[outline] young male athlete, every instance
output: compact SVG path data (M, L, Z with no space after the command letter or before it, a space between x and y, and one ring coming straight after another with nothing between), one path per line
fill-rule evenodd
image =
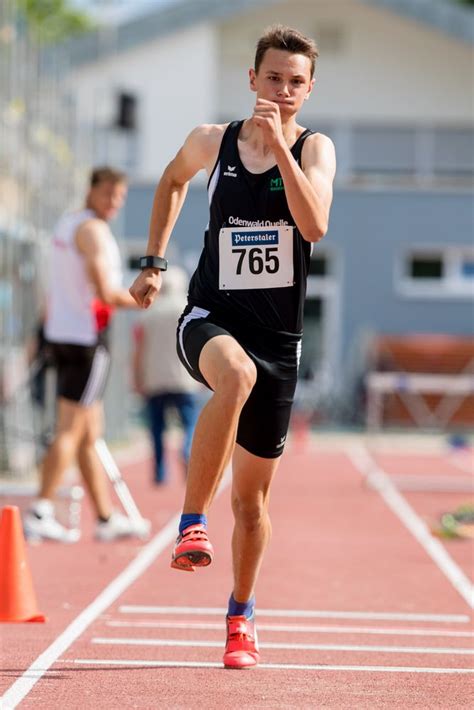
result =
M56 226L53 235L47 312L44 331L58 374L56 433L43 462L40 495L25 516L24 523L26 536L73 543L78 537L77 531L65 528L55 517L54 498L64 472L75 457L97 513L96 537L102 541L136 533L128 517L113 511L105 475L95 449L97 438L101 435L103 411L102 400L110 364L107 333L110 318L114 307L137 307L128 290L121 287L121 267L118 247L108 224L123 206L127 191L126 175L107 166L92 171L84 209L64 214Z
M269 487L284 447L297 377L303 322L303 305L312 243L319 241L327 231L335 166L335 148L326 136L304 129L295 121L298 111L311 94L317 50L314 42L295 30L281 26L270 27L258 42L254 67L249 72L251 90L257 94L252 117L225 125L202 125L194 130L166 169L157 188L151 220L147 257L142 258L143 270L130 290L139 305L148 308L159 290L166 246L186 195L189 180L201 169L207 170L210 214L203 252L189 288L188 305L179 321L177 345L179 356L187 370L214 392L199 418L194 437L181 524L171 563L174 568L191 571L212 561L213 549L206 531L208 510L226 465L232 455L232 505L235 521L232 542L234 584L228 607L224 665L233 669L256 666L259 656L254 620L254 588L271 529L268 511Z

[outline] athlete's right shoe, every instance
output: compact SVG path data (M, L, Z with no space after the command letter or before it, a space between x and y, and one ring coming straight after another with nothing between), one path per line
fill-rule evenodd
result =
M211 544L209 540L205 526L201 524L195 524L187 527L183 531L177 538L172 555L171 568L194 572L196 567L201 567L208 566L212 561L214 552Z
M257 666L260 657L259 654L257 635L254 618L250 619L242 615L242 616L226 616L227 630L227 634L226 645L223 660L225 668L230 669L247 669Z
M75 528L69 529L62 525L55 517L53 506L49 507L43 504L38 506L27 511L23 517L23 528L26 539L33 541L48 540L65 543L74 543L78 541L81 535L80 530Z
M122 513L118 511L114 510L107 521L99 521L96 525L94 535L95 539L104 542L111 542L122 538L135 537L141 538L146 537L147 521L143 520L138 523Z

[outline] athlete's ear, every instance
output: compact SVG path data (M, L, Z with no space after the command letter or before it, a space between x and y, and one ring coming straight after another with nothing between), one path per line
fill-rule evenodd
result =
M305 97L305 100L308 100L310 96L316 81L314 77L310 82L308 88L307 93Z
M249 70L249 80L250 90L255 92L257 91L256 84L256 74L255 69L251 68Z

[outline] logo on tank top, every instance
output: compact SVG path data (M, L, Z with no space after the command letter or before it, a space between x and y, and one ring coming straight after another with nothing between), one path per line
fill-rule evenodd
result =
M270 181L270 191L284 191L284 187L283 180L280 176L276 178L271 178Z
M227 169L228 170L224 172L224 176L233 177L233 178L237 177L237 175L235 171L236 170L236 166L232 166L228 165Z

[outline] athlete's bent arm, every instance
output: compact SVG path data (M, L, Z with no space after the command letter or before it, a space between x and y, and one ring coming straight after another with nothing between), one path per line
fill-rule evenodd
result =
M108 305L116 307L129 308L137 307L135 303L127 289L114 287L111 283L109 276L110 264L104 244L107 237L105 233L106 226L101 219L91 219L81 225L76 233L75 242L78 249L84 257L89 277L99 299Z
M321 134L315 134L307 138L304 145L302 155L302 168L297 164L286 144L274 150L285 187L285 193L290 211L300 232L305 240L312 242L316 242L323 238L328 229L329 215L333 194L332 186L336 168L335 151L333 143L328 137Z
M302 153L302 169L296 162L286 141L283 134L280 109L277 103L260 98L256 102L252 119L262 130L266 141L274 153L285 187L285 193L289 208L297 226L304 239L310 242L318 242L325 234L328 227L330 205L332 201L332 187L336 166L334 145L328 137L321 134L315 134L308 137L305 142Z
M196 128L191 132L173 160L167 166L158 185L154 199L146 255L164 256L170 236L183 205L187 192L189 182L199 170L208 167L210 157L215 151L216 141L222 133L219 126L209 125L203 125ZM145 308L150 306L159 290L161 283L161 272L157 269L150 268L145 270L139 275L130 289L130 293L138 304Z

